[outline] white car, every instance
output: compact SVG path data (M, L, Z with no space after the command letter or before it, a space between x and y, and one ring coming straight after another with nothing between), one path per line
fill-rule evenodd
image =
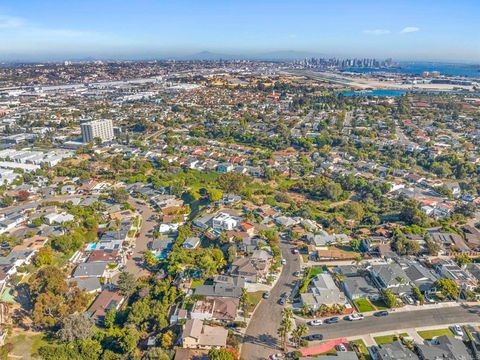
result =
M451 329L453 333L457 336L463 336L464 334L462 329L460 325L453 325Z
M353 314L346 317L347 320L352 321L362 320L364 319L364 315L360 313L355 313L357 314Z
M310 326L319 326L323 324L323 321L321 320L316 319L314 320L309 321L306 323Z
M272 354L270 357L271 360L279 360L284 358L284 355L282 353L278 353L276 354Z
M337 350L341 352L346 352L347 350L346 346L342 343L337 346Z
M281 262L284 266L287 262L286 259L282 259Z

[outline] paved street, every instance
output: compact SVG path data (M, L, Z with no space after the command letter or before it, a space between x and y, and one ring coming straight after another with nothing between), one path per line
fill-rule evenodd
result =
M379 318L372 316L366 317L364 320L351 322L343 320L335 324L326 324L316 327L309 327L311 334L323 334L325 340L343 337L351 337L380 332L389 331L394 331L402 329L439 325L443 325L455 323L480 322L480 306L457 306L453 307L440 309L420 310L407 312L391 313L388 317ZM297 320L297 323L301 322Z
M277 302L281 294L285 292L289 295L298 279L294 277L293 273L300 270L300 264L299 255L295 255L291 253L292 246L282 240L281 247L283 258L287 260L287 264L283 268L281 275L271 293L271 297L267 300L261 300L260 304L258 305L246 331L241 351L242 358L251 360L258 359L266 359L270 355L280 351L277 342L277 336L276 332L281 320L281 313L283 306L279 305Z
M142 224L139 233L140 234L136 239L134 250L132 257L126 261L126 270L134 274L137 278L147 273L143 266L143 254L147 249L148 244L153 238L153 228L157 225L157 221L154 219L155 213L149 206L138 202L134 199L130 197L129 202L133 207L135 207L142 217Z

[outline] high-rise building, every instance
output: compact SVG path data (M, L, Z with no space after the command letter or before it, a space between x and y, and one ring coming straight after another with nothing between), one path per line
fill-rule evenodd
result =
M104 120L95 120L87 122L81 124L81 128L82 140L85 143L89 143L93 142L98 138L102 142L111 141L114 137L113 125L112 120L106 119Z

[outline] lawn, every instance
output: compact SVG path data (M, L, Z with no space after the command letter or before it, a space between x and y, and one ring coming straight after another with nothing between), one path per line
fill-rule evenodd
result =
M192 281L191 288L194 289L199 286L204 284L204 280L202 279L193 279Z
M354 300L353 301L359 312L367 312L374 311L376 308L372 305L368 299L359 298Z
M432 338L445 335L450 336L454 336L450 329L446 328L442 329L428 330L422 331L418 331L418 335L422 337L423 339L427 340L431 340Z
M11 343L13 346L13 350L9 353L10 357L14 358L15 357L25 359L38 358L37 352L40 347L45 346L51 344L44 336L44 334L29 335L19 334L6 340L6 343Z
M399 336L405 337L409 335L406 333L402 333L398 335L394 334L381 336L375 337L374 338L375 342L379 345L388 344L392 343L395 339L397 337L401 337Z
M307 291L309 283L315 276L322 273L323 271L323 267L321 266L313 266L315 267L310 267L302 282L302 284L299 290L300 293L304 293Z
M349 342L350 346L359 353L363 355L365 360L371 360L371 358L367 347L362 339L357 339L359 340L353 340Z
M248 308L248 312L251 313L255 308L262 298L264 291L258 291L256 292L251 292L247 294Z
M381 299L380 300L374 301L372 301L372 303L377 309L378 310L387 310L390 308L386 306L385 302Z

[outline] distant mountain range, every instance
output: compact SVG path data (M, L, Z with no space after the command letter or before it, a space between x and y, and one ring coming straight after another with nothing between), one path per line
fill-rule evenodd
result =
M324 57L325 55L317 53L309 52L286 50L288 51L276 51L264 53L252 54L224 54L216 53L208 51L204 51L197 53L189 55L170 57L172 58L182 60L208 60L212 61L217 60L275 60L273 61L302 59L308 57Z

